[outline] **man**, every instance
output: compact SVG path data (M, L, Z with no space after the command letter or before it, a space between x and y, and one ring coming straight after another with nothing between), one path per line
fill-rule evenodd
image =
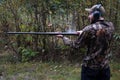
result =
M68 45L74 48L79 48L85 46L87 47L87 50L85 58L83 59L82 66L81 76L81 80L110 80L110 73L109 60L110 46L114 29L114 27L112 23L113 22L108 22L104 20L103 15L105 14L105 10L101 4L96 4L98 5L95 5L91 8L84 9L89 12L89 16L88 17L90 21L91 24L82 29L83 30L78 31L76 31L80 34L77 40L75 41L73 41L68 38L63 36L64 35L58 35L58 37L63 39L64 44Z

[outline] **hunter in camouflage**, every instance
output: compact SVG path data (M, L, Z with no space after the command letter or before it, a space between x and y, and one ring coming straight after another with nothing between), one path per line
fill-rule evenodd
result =
M89 12L89 16L88 17L90 21L91 24L83 28L83 29L77 32L80 34L77 40L74 41L69 39L69 38L62 36L64 35L61 35L57 36L62 38L65 45L69 45L70 46L73 48L80 48L84 46L88 47L87 48L87 50L85 58L83 59L82 66L81 76L81 80L110 80L110 73L109 58L111 41L113 36L114 28L113 24L112 22L108 22L104 20L103 16L105 12L105 10L101 4L96 4L98 5L95 5L91 8L86 8L85 10Z
M82 65L91 67L92 68L105 68L109 66L109 59L110 55L109 57L110 51L110 44L111 42L114 29L114 27L112 23L110 22L105 22L104 20L100 20L102 21L99 21L93 24L87 26L81 31L83 31L79 37L76 41L73 41L66 37L63 37L64 44L68 45L74 48L79 48L85 46L87 46L87 51L86 56L83 60L83 61Z

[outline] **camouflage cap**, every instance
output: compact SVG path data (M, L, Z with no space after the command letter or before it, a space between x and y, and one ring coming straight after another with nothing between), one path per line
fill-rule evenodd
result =
M84 9L90 13L93 12L97 10L101 12L102 15L103 13L104 15L105 11L104 7L100 4L95 4L97 5L94 5L90 8L86 8Z

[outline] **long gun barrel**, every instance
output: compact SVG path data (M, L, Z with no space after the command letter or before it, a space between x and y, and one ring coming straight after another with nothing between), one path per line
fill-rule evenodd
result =
M78 35L78 33L76 32L7 32L7 34L26 34L39 35Z

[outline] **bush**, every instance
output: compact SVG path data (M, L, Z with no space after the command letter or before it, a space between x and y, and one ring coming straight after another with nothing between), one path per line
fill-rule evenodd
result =
M20 48L20 53L22 57L22 62L25 62L30 60L38 54L38 52L36 52L29 48L28 49L21 47Z

